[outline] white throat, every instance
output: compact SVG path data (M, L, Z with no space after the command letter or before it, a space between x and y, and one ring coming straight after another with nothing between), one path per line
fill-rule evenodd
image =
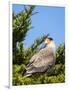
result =
M47 45L48 48L52 48L55 52L56 50L56 46L54 41L51 41L49 45Z

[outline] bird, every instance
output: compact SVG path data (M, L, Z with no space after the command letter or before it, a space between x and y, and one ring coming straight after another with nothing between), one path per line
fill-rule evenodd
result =
M29 77L30 76L34 73L40 73L45 72L54 65L55 65L56 57L56 45L53 39L54 38L48 37L44 40L44 42L46 46L46 47L40 50L40 51L33 55L29 61L29 63L27 67L26 66L26 71L24 75L25 77Z

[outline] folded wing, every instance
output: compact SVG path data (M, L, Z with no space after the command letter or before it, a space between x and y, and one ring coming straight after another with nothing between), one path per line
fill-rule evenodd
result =
M30 63L28 67L26 69L28 73L40 72L44 72L45 70L49 68L49 66L52 66L54 64L55 60L54 53L52 48L45 48L41 50L40 49L39 53L36 54L31 58Z

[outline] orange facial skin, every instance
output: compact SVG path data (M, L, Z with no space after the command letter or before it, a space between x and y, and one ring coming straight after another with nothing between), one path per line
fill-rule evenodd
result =
M45 42L48 46L49 45L51 41L50 39L46 39Z

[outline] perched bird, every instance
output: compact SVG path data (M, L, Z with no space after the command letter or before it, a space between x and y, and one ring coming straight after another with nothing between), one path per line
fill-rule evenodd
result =
M44 42L46 45L47 46L39 51L39 52L32 56L32 58L30 60L29 64L26 68L25 78L26 77L31 76L33 73L44 72L48 70L49 68L55 64L56 56L56 46L54 40L52 38L48 37L49 38L46 38Z

